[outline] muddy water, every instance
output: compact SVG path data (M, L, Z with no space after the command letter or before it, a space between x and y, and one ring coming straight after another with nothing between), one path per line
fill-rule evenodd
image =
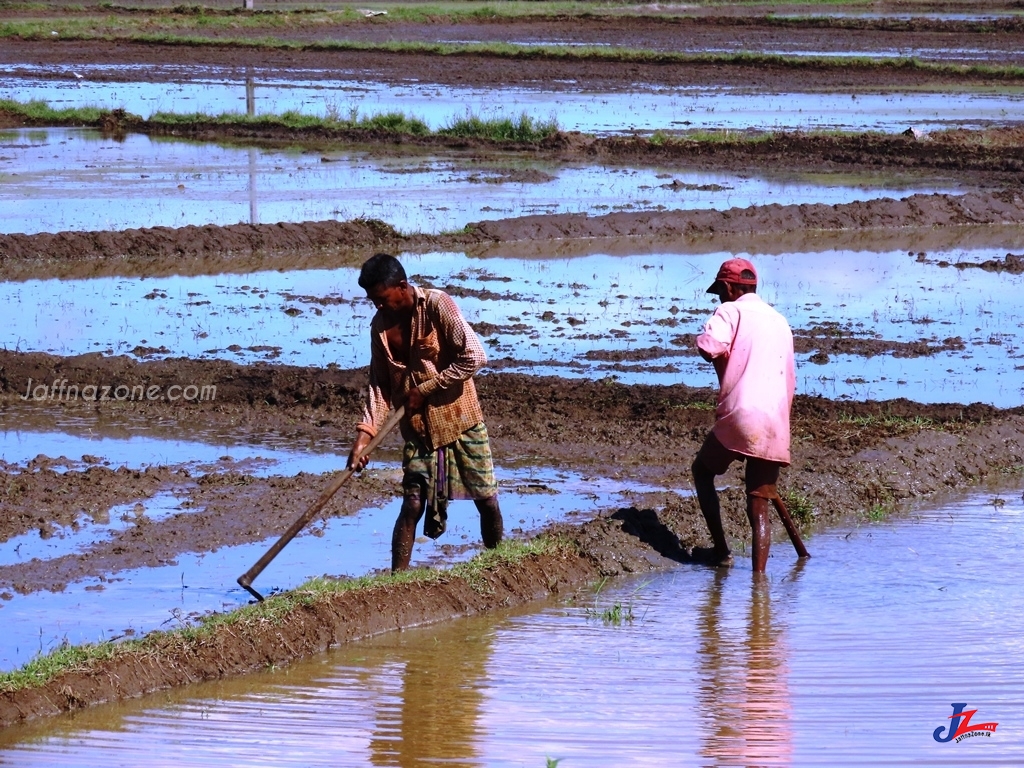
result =
M1017 298L1024 276L942 266L942 262L983 262L1024 246L1011 238L1002 248L953 249L924 255L843 250L751 256L761 273L761 295L785 313L795 329L824 339L836 333L867 341L878 338L894 343L926 341L935 353L915 357L897 349L867 355L803 352L798 357L798 392L839 398L876 399L910 396L921 402L985 402L1004 407L1019 405L1024 395L1024 314ZM708 386L715 380L710 366L693 355L686 334L697 333L716 304L704 291L720 263L733 253L596 255L569 259L470 258L458 252L402 256L413 280L454 291L467 318L479 328L494 368L575 377L614 377L624 382L673 383ZM94 351L148 358L175 356L278 361L300 365L358 367L368 363L364 334L373 310L357 287L354 268L271 272L236 275L0 282L0 302L13 310L0 334L5 348L70 355ZM82 397L86 382L68 382L67 392L53 394L53 382L35 382L21 394L27 403ZM964 347L946 341L959 337Z
M678 129L822 129L897 132L912 126L925 131L953 127L978 128L1024 121L1024 88L1006 85L994 93L976 89L949 93L891 92L768 93L736 88L702 87L661 88L638 84L632 93L574 90L572 82L560 90L457 88L428 83L387 84L358 79L353 73L292 71L287 78L255 68L252 75L255 114L280 114L289 110L324 117L400 112L422 120L433 129L444 127L468 112L485 117L518 117L522 112L540 121L556 118L561 129L599 134ZM167 74L178 82L146 82L130 67L105 65L74 70L35 70L31 64L0 66L0 99L41 100L58 109L90 106L127 111L147 118L158 112L218 114L247 111L246 82L233 70L167 67ZM108 82L114 76L125 82Z
M453 154L377 157L360 150L331 151L268 150L166 140L135 134L114 140L91 129L47 129L0 130L0 231L11 233L117 230L142 227L367 219L382 219L402 231L433 233L460 229L468 223L540 213L604 213L615 210L724 209L762 204L840 203L913 193L960 192L964 189L956 179L943 175L894 178L891 174L825 178L783 174L749 174L690 172L658 167L633 168L538 162L498 155L486 161ZM119 206L110 206L110 189L118 189Z
M1019 487L978 494L898 521L866 524L817 536L808 542L814 557L799 568L787 547L775 546L765 582L752 583L747 559L728 572L687 566L643 580L618 582L570 601L381 636L287 668L8 729L0 734L0 761L14 765L434 765L541 766L551 757L567 765L795 765L1018 765L1024 762L1024 706L1019 683L1024 675L1023 504ZM976 711L971 724L997 723L993 734L942 744L956 701Z
M162 566L118 571L72 583L62 592L31 591L10 582L7 567L37 559L54 562L88 552L117 533L183 513L191 486L207 473L229 470L255 475L291 476L299 472L326 473L343 468L348 451L314 454L241 445L142 436L122 437L106 434L99 427L84 434L7 429L0 433L0 459L17 465L39 454L68 457L67 467L97 464L135 467L158 465L189 468L194 477L161 490L152 496L116 506L66 528L58 526L17 536L0 544L0 618L6 627L0 638L0 670L13 669L65 642L77 644L140 634L155 629L183 625L199 614L236 608L251 599L234 581L264 554L278 536L250 545L221 548L209 553L187 553ZM263 595L295 587L314 576L362 576L390 563L390 535L401 499L395 499L381 507L364 508L356 515L315 520L262 574L255 585ZM586 516L611 504L624 504L627 494L654 489L554 470L509 468L497 467L506 526L513 534L536 530L554 521ZM451 509L448 533L436 542L420 537L412 564L429 566L466 559L479 551L476 515L470 502L456 502ZM383 457L367 473L393 481L396 490L400 482L399 464ZM321 483L325 488L333 476L324 473Z

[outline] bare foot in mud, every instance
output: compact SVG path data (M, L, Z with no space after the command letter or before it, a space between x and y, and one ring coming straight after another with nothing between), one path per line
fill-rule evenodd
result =
M721 551L714 548L709 548L699 547L692 550L691 556L696 563L716 568L728 568L733 566L734 561L730 551Z

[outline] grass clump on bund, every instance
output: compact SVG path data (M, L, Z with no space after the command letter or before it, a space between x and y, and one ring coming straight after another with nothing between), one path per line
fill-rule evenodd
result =
M229 637L235 642L246 642L246 638L258 637L267 627L283 627L294 617L307 616L309 609L328 604L345 593L393 592L396 588L459 583L481 594L489 593L488 576L533 558L556 557L578 554L575 545L561 537L541 536L529 542L506 540L497 549L485 551L468 561L444 570L422 569L343 580L316 578L291 591L269 596L264 602L247 605L227 613L217 613L198 618L196 623L168 631L155 631L139 639L61 647L35 658L19 669L0 674L0 694L13 694L26 689L41 687L69 674L87 674L106 663L158 663L177 657L200 655L204 647L215 647L218 638Z
M429 136L475 138L499 142L534 143L539 142L559 132L557 119L537 120L523 112L516 118L501 116L487 118L468 112L463 116L451 118L445 126L433 131L422 119L397 112L362 115L356 107L345 113L331 107L323 118L290 110L278 115L247 115L239 113L224 113L216 115L157 112L148 119L120 110L109 110L92 107L54 109L45 101L19 102L0 98L0 112L19 118L29 126L80 126L122 131L155 132L170 130L199 130L212 127L322 132L361 131L372 133L391 133L422 137Z

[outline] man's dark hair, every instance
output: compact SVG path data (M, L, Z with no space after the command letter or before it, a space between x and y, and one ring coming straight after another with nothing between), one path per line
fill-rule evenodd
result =
M403 281L407 281L407 275L402 265L396 257L386 253L377 253L371 257L362 265L358 281L359 286L366 291L378 285L383 285L388 288L396 286Z
M747 284L732 283L733 287L741 296L749 293L756 293L756 284L745 285ZM745 280L756 280L756 276L752 271L745 269L740 272L740 277Z

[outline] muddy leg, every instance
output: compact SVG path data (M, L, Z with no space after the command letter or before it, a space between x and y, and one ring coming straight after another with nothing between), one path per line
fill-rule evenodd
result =
M481 534L484 546L489 549L494 549L501 542L503 535L503 523L497 494L487 499L476 500L475 504L480 514Z
M423 505L423 488L420 483L413 481L405 485L403 503L393 531L392 546L392 572L408 569L410 564L416 529L424 510Z
M713 556L718 563L728 564L731 558L731 554L724 530L721 518L719 497L714 484L715 474L704 465L699 458L692 465L692 472L699 505L709 530L714 546Z
M768 499L747 494L747 515L752 528L752 546L753 570L756 574L765 572L771 542L771 532L770 503Z

